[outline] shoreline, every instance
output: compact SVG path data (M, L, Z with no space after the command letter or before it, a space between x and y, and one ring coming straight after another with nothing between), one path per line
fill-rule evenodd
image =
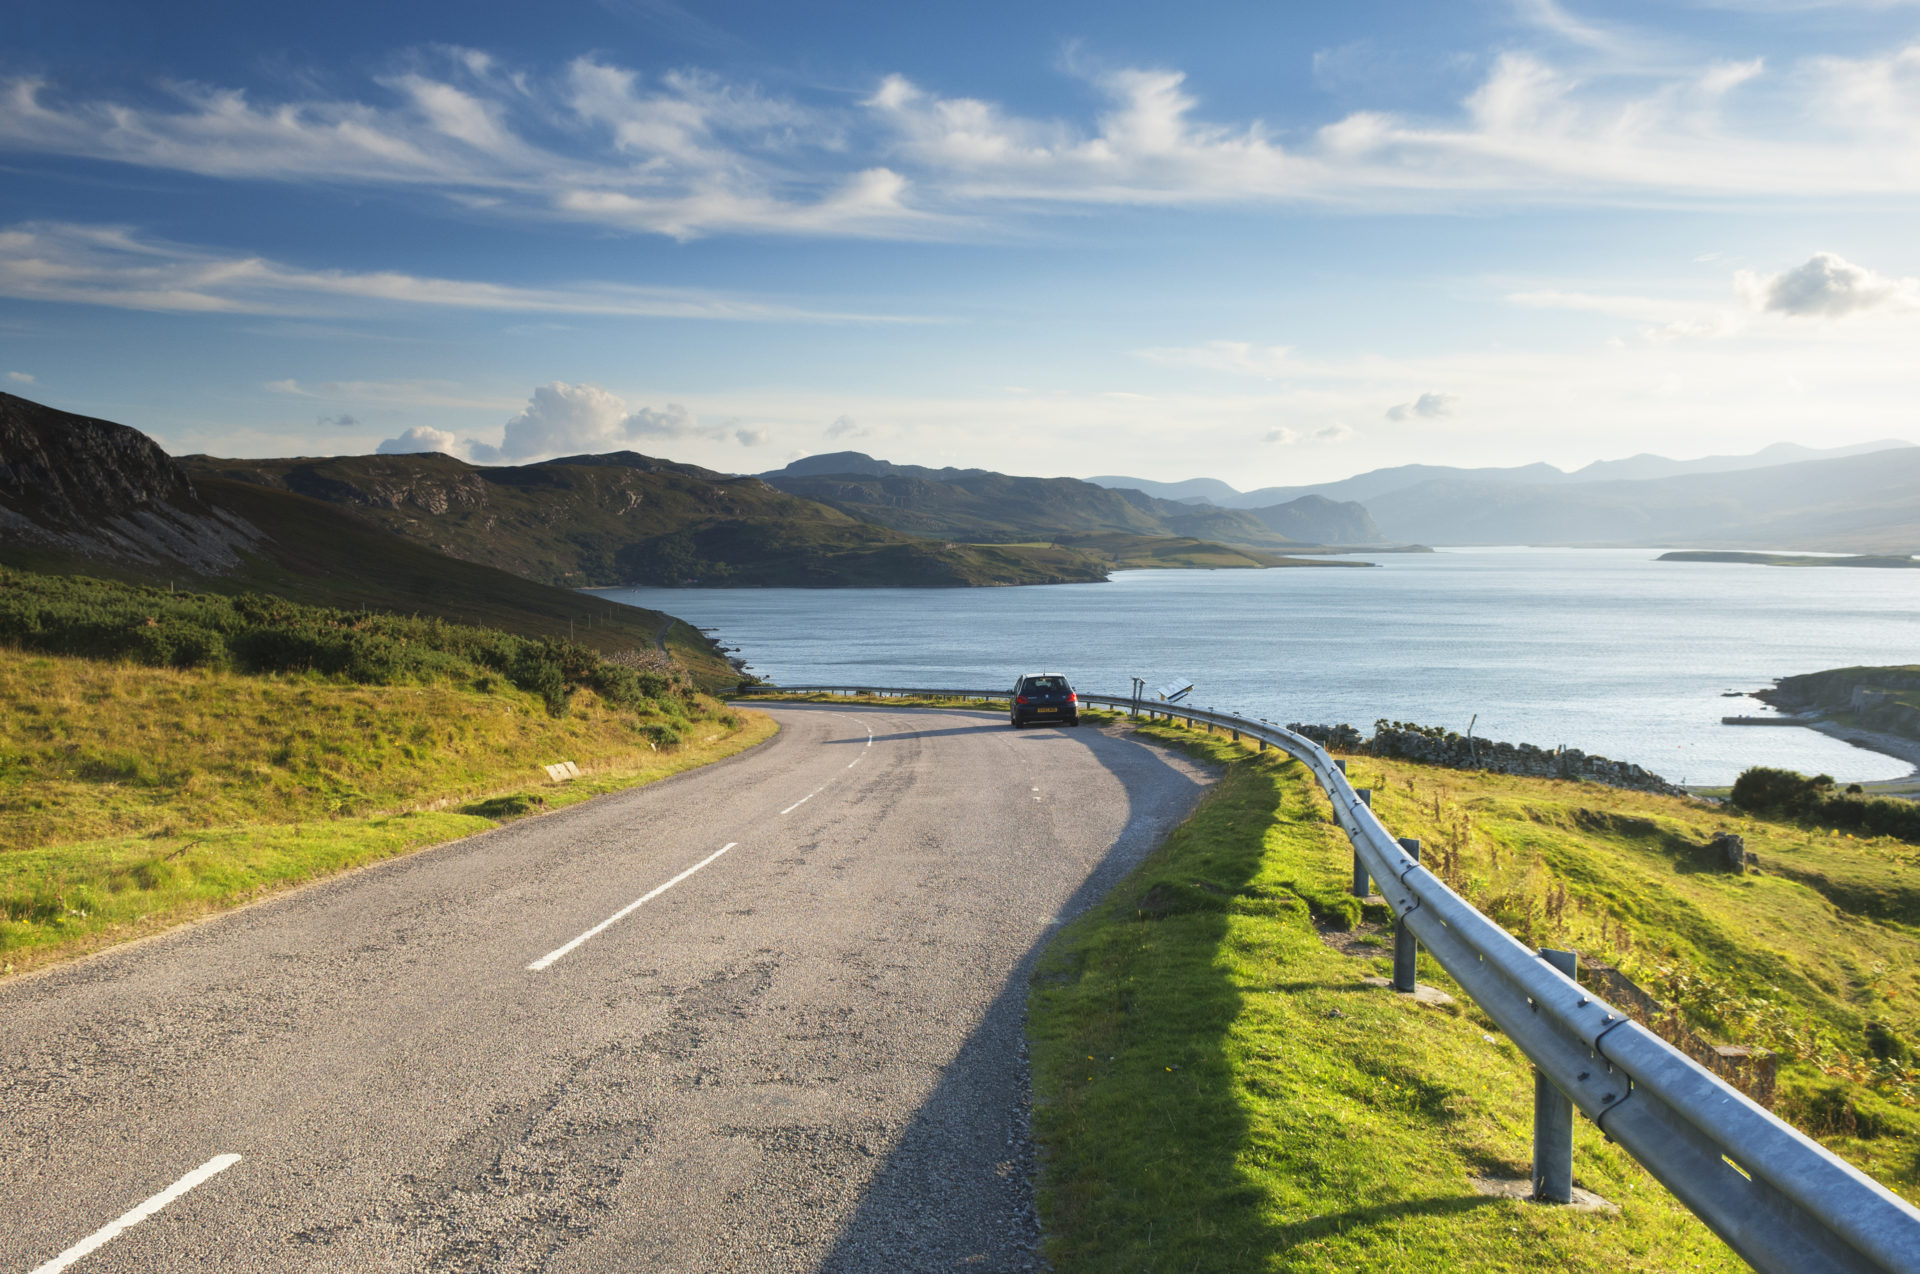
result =
M1822 717L1805 722L1805 726L1852 745L1899 759L1914 767L1909 774L1900 778L1865 782L1860 785L1869 794L1920 797L1920 741L1899 736L1843 724Z

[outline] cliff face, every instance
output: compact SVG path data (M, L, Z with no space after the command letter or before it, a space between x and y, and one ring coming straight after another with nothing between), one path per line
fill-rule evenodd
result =
M203 501L184 472L157 444L136 430L107 421L67 413L0 392L0 542L148 565L176 564L201 573L219 573L239 564L238 552L261 539L256 527Z

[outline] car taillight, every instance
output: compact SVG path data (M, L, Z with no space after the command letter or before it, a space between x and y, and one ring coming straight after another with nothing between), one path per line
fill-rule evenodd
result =
M1077 703L1077 693L1070 692L1067 696L1067 703Z
M1024 695L1021 695L1016 697L1015 703L1024 705L1029 703L1028 697Z

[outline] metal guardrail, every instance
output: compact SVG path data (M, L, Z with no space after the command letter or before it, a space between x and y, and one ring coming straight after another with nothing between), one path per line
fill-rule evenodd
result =
M1280 726L1206 709L1083 692L1081 702L1221 728L1286 752L1306 765L1329 797L1337 822L1354 845L1356 881L1363 869L1382 889L1401 933L1416 939L1532 1061L1540 1075L1624 1148L1744 1259L1765 1274L1829 1271L1920 1274L1920 1212L1607 1003L1484 916L1428 870L1390 834L1347 780L1343 766L1316 743ZM741 693L847 693L894 697L1006 699L1008 691L839 686L759 687Z

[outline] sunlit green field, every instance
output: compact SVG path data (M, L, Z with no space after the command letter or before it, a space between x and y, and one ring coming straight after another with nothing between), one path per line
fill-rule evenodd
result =
M1141 732L1196 749L1229 768L1194 817L1105 902L1064 930L1043 958L1030 997L1042 1217L1057 1270L1670 1270L1746 1268L1653 1179L1582 1119L1576 1131L1575 1182L1619 1206L1618 1214L1557 1209L1483 1194L1475 1179L1525 1178L1530 1164L1532 1077L1525 1059L1470 1002L1427 1008L1360 981L1390 971L1390 929L1370 932L1384 912L1346 899L1352 851L1304 766L1196 731L1154 726ZM1422 837L1427 861L1522 939L1609 960L1682 1009L1692 1026L1717 1041L1762 1044L1782 1052L1779 1111L1909 1197L1920 1196L1912 1089L1897 1053L1913 1038L1920 971L1908 886L1915 850L1734 819L1698 804L1579 783L1505 778L1353 757L1349 769L1394 833ZM1721 826L1745 833L1763 874L1734 876L1706 870L1699 848ZM1421 981L1458 991L1423 954Z
M582 690L562 717L553 715L540 697L505 684L362 685L317 677L171 669L0 649L0 969L21 970L54 957L148 931L329 872L482 830L495 822L677 772L747 746L772 732L764 715L728 709L699 694L619 710ZM556 786L541 767L570 759L586 773L581 781Z

